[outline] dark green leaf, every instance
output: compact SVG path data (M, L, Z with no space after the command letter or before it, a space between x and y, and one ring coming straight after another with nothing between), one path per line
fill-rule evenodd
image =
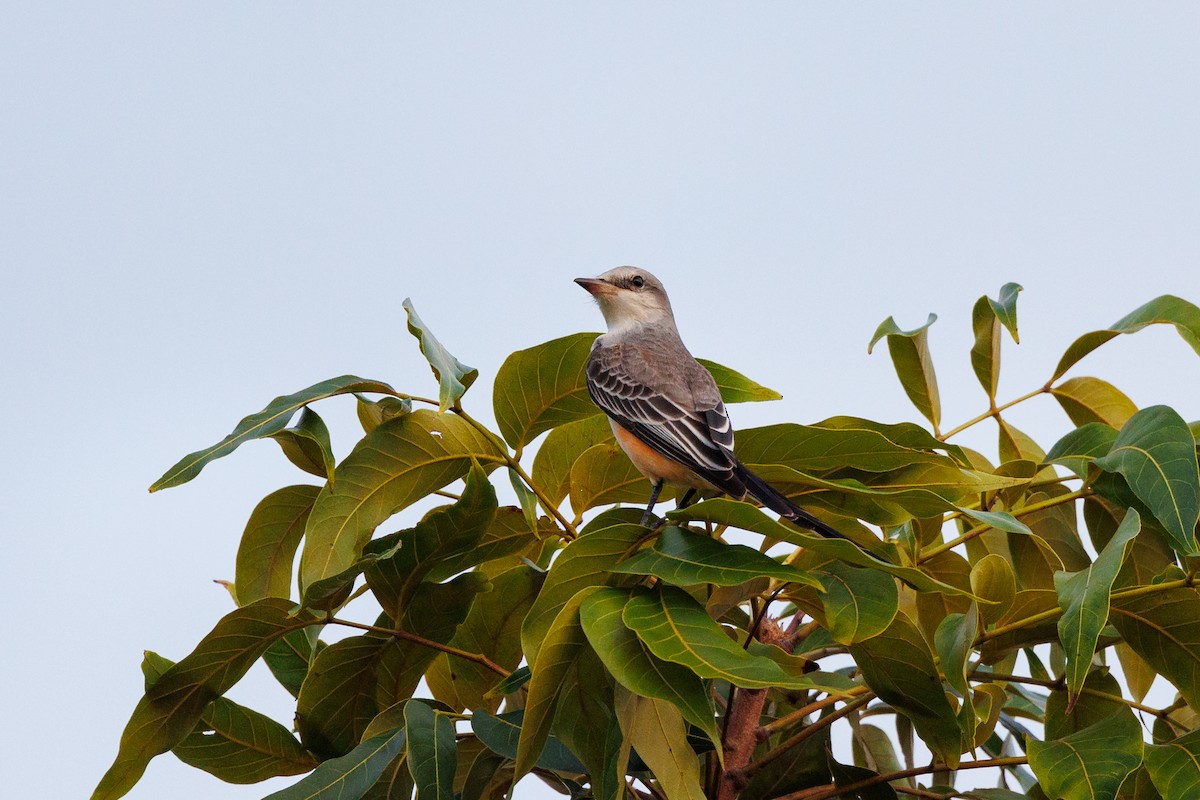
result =
M1055 584L1059 605L1063 612L1058 622L1059 639L1066 654L1067 667L1065 677L1070 697L1068 713L1072 710L1091 664L1101 632L1108 619L1111 590L1118 573L1130 551L1133 539L1140 530L1140 518L1135 510L1130 509L1114 536L1087 569L1069 574L1061 572L1055 575Z
M122 797L136 783L153 757L172 748L190 734L209 704L235 684L270 645L288 633L314 623L310 617L291 617L293 604L279 599L268 598L235 610L224 616L190 654L165 672L138 703L122 736L117 757L94 792L93 800Z
M1130 647L1159 673L1173 683L1192 707L1200 709L1200 595L1195 588L1180 588L1169 589L1130 598L1113 597L1109 619Z
M1196 730L1163 745L1150 745L1145 747L1145 762L1151 779L1164 800L1192 800L1200 795L1200 730Z
M422 800L454 800L453 783L457 758L454 722L423 702L413 701L404 706L404 715L409 769Z
M849 416L834 416L816 423L813 427L839 429L863 429L879 432L894 444L905 448L930 451L943 451L961 466L969 467L973 465L964 448L943 442L922 426L911 422L893 423L882 423L867 419ZM990 465L985 464L984 469L990 469Z
M1141 727L1130 709L1122 709L1103 721L1062 739L1044 742L1031 737L1026 742L1030 765L1041 786L1048 796L1065 800L1100 800L1114 798L1123 781L1141 763L1143 748Z
M318 383L294 394L275 398L262 411L244 418L227 437L217 444L186 456L169 470L150 487L151 492L185 483L198 475L205 465L211 461L229 454L246 441L269 436L284 429L297 410L309 403L335 395L354 392L375 392L394 394L394 390L387 384L363 379L352 375L345 375Z
M1000 329L1002 325L1008 329L1015 342L1019 342L1016 324L1016 306L1017 294L1023 288L1013 282L1002 286L998 300L993 300L985 296L976 301L972 314L972 322L975 339L970 355L973 369L990 400L994 401L1000 368Z
M516 760L522 724L525 712L524 709L495 716L479 710L472 714L471 722L472 728L476 735L491 751L510 759ZM541 768L572 774L581 774L585 772L583 764L558 740L553 737L549 737L535 765Z
M312 773L292 786L267 796L264 800L354 800L364 796L401 752L405 744L405 733L403 727L364 741L345 756L325 761Z
M530 531L536 531L538 527L538 500L536 495L513 468L507 470L510 480L510 484L518 498L518 503Z
M893 364L906 394L923 416L930 420L936 430L940 420L940 403L936 377L927 342L928 329L937 319L936 314L930 314L925 324L910 331L902 331L891 317L884 321L876 331L868 347L869 354L877 342L886 337Z
M292 568L295 554L320 487L307 485L295 485L280 489L266 496L254 509L243 533L236 558L235 589L239 605L245 605L266 597L288 598L291 593Z
M1116 679L1104 668L1096 668L1089 673L1083 687L1085 692L1078 695L1074 707L1067 710L1072 701L1071 693L1064 689L1056 688L1051 691L1045 702L1045 724L1043 741L1061 739L1109 718L1113 714L1127 707L1122 700L1122 690Z
M391 639L377 634L367 634L346 638L323 649L313 660L297 700L296 725L305 747L323 758L344 755L357 745L369 724L379 711L375 696L377 664Z
M440 342L418 316L410 299L406 298L402 304L406 311L408 319L407 324L409 330L419 341L421 352L426 358L439 382L439 411L444 412L453 407L457 407L460 399L478 376L478 371L459 362Z
M978 627L978 613L976 604L971 604L966 613L949 613L936 628L934 642L947 683L958 694L960 701L958 719L965 750L975 741L976 716L968 676L968 662Z
M493 442L457 416L422 410L386 422L364 437L337 467L335 481L321 490L309 520L301 562L301 586L346 570L357 560L376 527L404 507L468 473L473 460L488 465L504 460Z
M1068 433L1055 444L1045 456L1044 463L1062 464L1081 478L1086 478L1093 461L1107 454L1111 449L1118 435L1115 429L1103 423L1093 422L1083 425Z
M595 800L617 800L625 794L624 777L627 771L628 752L617 716L615 697L616 685L591 647L585 645L564 675L552 723L552 734L562 740L582 761L586 769L591 794Z
M1117 388L1105 381L1092 377L1078 377L1067 380L1051 389L1052 394L1075 425L1080 426L1090 423L1100 423L1116 428L1121 428L1137 410L1136 405Z
M1069 347L1057 366L1051 382L1056 380L1076 363L1093 350L1120 334L1134 333L1151 324L1169 324L1174 325L1180 336L1200 355L1200 308L1180 298L1169 295L1163 295L1141 306L1106 329L1090 332L1080 337Z
M263 660L280 684L294 697L298 695L312 659L318 647L323 648L324 644L317 641L316 634L320 628L314 627L289 633L271 645L263 654Z
M603 587L588 597L581 607L581 621L585 634L608 670L619 683L636 694L667 701L678 707L687 721L706 733L716 747L720 747L720 737L716 726L714 709L706 686L695 673L678 664L662 660L654 656L622 619L622 612L630 597L630 591Z
M674 526L669 526L662 532L652 548L640 551L614 568L614 572L642 575L653 575L675 585L682 586L703 583L721 586L733 586L763 576L791 583L799 583L820 588L822 583L802 570L779 562L747 546L727 543Z
M1094 464L1105 471L1120 473L1140 500L1147 505L1166 530L1174 548L1183 555L1197 552L1195 530L1200 510L1200 471L1198 471L1195 442L1185 422L1173 409L1165 406L1152 406L1135 413L1121 430L1107 455L1095 460Z
M782 399L782 395L775 391L759 384L740 373L734 370L706 359L696 360L711 373L717 385L724 402L729 403L772 401Z
M964 745L959 723L948 701L929 646L915 625L903 614L898 614L885 632L870 639L850 646L850 653L859 667L867 684L879 697L909 718L924 742L952 768L957 765Z
M833 756L830 749L826 753L829 771L836 787L848 787L865 780L878 777L878 773L872 770L850 765L840 764ZM897 796L896 792L887 782L881 782L849 792L842 793L841 797L853 797L857 800L896 800Z
M280 446L286 457L298 468L323 479L332 480L334 472L334 460L329 432L323 420L309 406L303 406L297 425L270 435Z

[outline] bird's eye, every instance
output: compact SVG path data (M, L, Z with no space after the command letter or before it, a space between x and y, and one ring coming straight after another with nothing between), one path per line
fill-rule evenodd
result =
M645 282L642 276L638 275L635 275L630 282L635 288L641 288L644 286Z

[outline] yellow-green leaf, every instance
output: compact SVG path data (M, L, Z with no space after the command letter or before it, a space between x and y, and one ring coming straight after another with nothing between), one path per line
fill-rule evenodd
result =
M1142 761L1143 743L1140 724L1128 708L1118 711L1105 720L1061 739L1044 742L1030 736L1026 741L1030 766L1047 796L1067 800L1113 800L1124 779L1137 768Z
M265 597L288 598L291 594L292 568L295 554L320 487L308 485L295 485L280 489L266 496L252 512L242 536L236 557L235 590L238 604L243 606Z
M1095 349L1118 335L1136 332L1151 324L1172 324L1180 336L1200 355L1200 308L1185 300L1171 295L1163 295L1141 306L1106 329L1090 332L1080 337L1069 347L1057 366L1051 382L1056 380L1082 358Z
M1138 409L1132 400L1110 383L1094 377L1076 377L1063 382L1051 389L1051 393L1074 424L1080 426L1090 423L1100 423L1120 429Z
M450 408L457 406L462 396L478 376L478 371L461 363L447 350L418 316L410 299L406 298L402 304L407 313L407 327L411 334L418 339L421 351L426 358L439 382L439 411L444 413Z
M907 395L923 416L930 420L936 430L940 420L940 402L936 377L927 341L928 328L937 320L936 314L930 314L925 324L910 331L904 331L899 328L892 317L888 317L877 329L868 347L869 354L877 342L886 337L889 350L896 372Z

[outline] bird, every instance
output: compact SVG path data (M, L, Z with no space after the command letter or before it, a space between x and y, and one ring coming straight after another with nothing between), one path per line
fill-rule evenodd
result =
M575 279L597 302L609 330L594 341L586 365L586 382L590 398L608 417L616 441L637 469L653 484L650 499L640 523L645 527L653 518L653 509L666 482L688 489L679 505L683 506L698 491L720 492L740 501L748 496L793 523L830 539L848 537L807 512L745 466L734 455L734 430L714 377L689 353L680 336L668 296L660 280L644 269L623 265L594 277Z

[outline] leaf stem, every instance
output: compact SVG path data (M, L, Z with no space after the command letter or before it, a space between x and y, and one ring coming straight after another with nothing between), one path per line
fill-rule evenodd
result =
M759 730L759 740L764 740L806 717L847 698L838 696L828 696L820 700L816 701L762 726ZM870 692L864 685L852 690L850 697Z
M935 436L940 440L944 441L957 434L989 418L998 417L999 413L1034 397L1051 391L1051 384L1047 383L1041 387L1001 405L992 407L987 411L940 435Z
M833 784L808 788L778 797L776 800L828 800L840 796L855 796L856 792L880 784L924 774L947 770L946 764L936 763L926 766L873 776L853 783L840 786ZM971 769L1016 766L1028 764L1027 756L1014 756L972 761L960 764L955 771Z
M497 664L483 654L470 652L448 645L440 643L400 629L391 629L330 617L325 622L344 626L366 631L390 635L413 643L449 654L480 665L506 678L510 675L510 671Z

